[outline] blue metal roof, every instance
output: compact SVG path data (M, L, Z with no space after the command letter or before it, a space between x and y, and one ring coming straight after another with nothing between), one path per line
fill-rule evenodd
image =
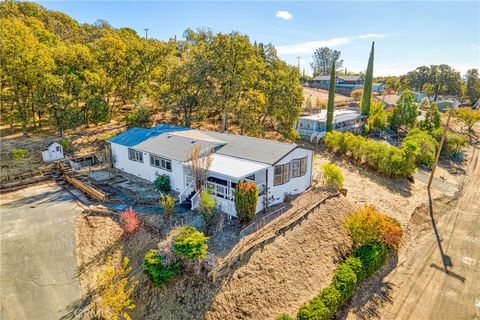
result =
M161 124L151 128L146 129L144 128L133 128L126 131L115 136L108 140L109 142L114 143L128 147L132 147L150 138L157 136L161 134L170 132L190 130L190 128L183 127L177 126L173 126L165 124Z

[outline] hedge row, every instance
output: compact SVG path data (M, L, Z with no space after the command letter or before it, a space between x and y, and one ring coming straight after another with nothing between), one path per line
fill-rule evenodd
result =
M435 139L429 132L425 131L416 128L408 131L407 135L403 141L403 143L413 143L417 145L418 149L416 156L416 164L422 164L428 167L432 166L435 160L436 152L438 148L438 143Z
M385 143L361 136L355 135L349 132L342 132L335 131L325 134L324 142L329 149L335 152L339 152L351 157L360 163L364 163L373 169L389 177L405 177L410 175L415 172L416 168L415 162L418 148L416 144L408 142L404 143L402 149L391 146Z
M383 266L387 258L390 249L386 244L379 242L372 242L355 249L352 255L339 265L333 276L332 283L321 291L319 294L303 305L299 310L297 317L298 320L316 320L331 319L338 309L350 299L361 282L371 276L376 271ZM293 319L286 314L277 317L277 319Z

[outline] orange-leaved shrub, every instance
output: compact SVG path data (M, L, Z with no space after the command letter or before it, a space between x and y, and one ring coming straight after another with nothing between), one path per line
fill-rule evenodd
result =
M365 205L350 214L345 220L343 225L349 234L354 243L355 246L358 247L371 242L382 242L393 248L397 249L401 240L403 232L401 226L398 221L380 212L373 205Z
M120 216L121 224L124 230L124 231L127 235L135 233L140 227L140 221L135 211L134 211L131 206L130 208L121 213Z

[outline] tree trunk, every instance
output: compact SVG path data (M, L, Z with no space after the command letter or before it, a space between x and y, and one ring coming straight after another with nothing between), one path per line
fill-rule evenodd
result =
M224 110L222 118L222 128L223 132L227 132L228 128L228 118L226 110Z

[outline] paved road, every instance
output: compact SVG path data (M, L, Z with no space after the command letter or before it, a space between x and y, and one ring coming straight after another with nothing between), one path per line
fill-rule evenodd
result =
M398 287L393 297L393 303L382 312L384 319L480 319L480 165L479 150L476 149L462 194L456 203L451 204L443 217L435 220L436 224L434 228L417 239L418 243L414 257L398 268L397 275L406 280L400 283L396 283ZM433 209L434 218L439 212L434 204Z
M75 252L74 219L82 210L76 203L70 194L57 185L51 183L34 186L0 196L0 217L1 221L0 246L0 263L1 319L58 319L70 312L73 304L79 301L81 297L79 282L75 276L77 271Z

